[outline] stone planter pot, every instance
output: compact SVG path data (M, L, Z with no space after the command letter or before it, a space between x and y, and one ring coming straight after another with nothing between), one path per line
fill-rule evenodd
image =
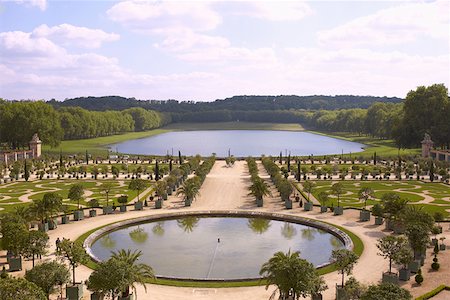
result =
M83 295L83 284L74 284L76 285L66 287L66 296L68 300L78 300L82 299Z
M446 250L446 245L444 244L440 244L439 246L439 250L442 251Z
M313 209L313 203L311 202L306 202L304 205L304 211L312 211Z
M419 268L421 267L420 261L419 260L415 260L411 262L410 262L408 266L408 270L409 269L411 273L417 273Z
M49 230L55 230L57 227L57 219L55 218L53 219L48 222Z
M122 300L133 300L135 299L134 294L131 294L125 297L119 296L119 298L117 299Z
M187 207L191 206L192 200L187 198L185 200L185 206Z
M126 212L127 210L127 206L125 205L121 205L120 208L120 212Z
M111 214L113 213L113 209L112 206L107 206L102 208L103 212L103 214Z
M366 210L361 210L360 213L360 220L361 222L365 222L370 221L370 211Z
M433 247L438 244L438 239L434 238L431 240L432 244Z
M162 198L164 199L162 200L167 200L168 199L168 195L166 194L167 193L163 194Z
M336 285L336 300L349 300L349 298L346 291L342 286L338 285Z
M286 199L285 202L285 208L288 209L292 209L292 201L290 199Z
M383 217L376 216L375 219L375 225L382 225L383 223Z
M409 269L407 269L403 268L399 270L399 280L404 281L408 281L410 279L411 273Z
M7 269L11 272L20 271L22 270L22 257L18 256L20 257L9 257L8 259L9 269Z
M44 222L46 223L39 223L38 226L39 231L46 232L49 230L49 226L48 222Z
M263 207L263 199L256 199L257 208L258 207Z
M172 189L170 188L167 189L167 194L170 195L172 195Z
M134 209L137 210L143 210L143 202L141 201L137 201L134 205Z
M61 224L68 224L69 222L69 216L65 215L61 217Z
M79 211L74 211L73 216L74 214L74 220L76 221L83 220L84 218L84 211L82 210L77 210Z
M89 210L89 216L92 217L96 217L97 215L97 211L93 209Z
M158 198L155 202L155 209L160 209L162 208L162 204L163 200L159 199Z
M339 206L335 207L334 208L334 215L343 215L343 207Z
M312 300L322 300L323 298L322 294L318 293L320 294L312 294L311 299Z
M399 282L399 278L397 274L396 273L392 273L386 272L382 274L382 283L389 283L398 284Z
M322 213L326 213L328 209L328 207L326 206L321 206L320 212Z
M387 219L385 223L385 229L388 230L393 230L394 225L392 220Z
M104 299L104 295L103 295L96 293L92 293L90 296L90 300L102 300Z

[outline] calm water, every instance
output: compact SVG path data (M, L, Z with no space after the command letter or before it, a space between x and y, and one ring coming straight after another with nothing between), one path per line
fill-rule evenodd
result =
M318 229L302 225L280 221L253 218L215 217L203 218L188 217L180 219L149 223L117 230L97 240L92 246L92 251L100 260L107 260L113 252L121 249L142 250L143 254L140 261L152 266L157 275L183 278L222 279L258 278L261 265L269 259L276 251L301 251L301 256L317 266L328 262L332 249L343 248L343 243L331 234Z
M183 155L194 155L199 154L203 156L207 156L215 153L220 157L227 156L229 148L232 155L239 157L249 156L274 155L278 155L282 150L284 155L286 150L293 155L308 155L312 154L317 155L334 154L356 152L361 151L363 144L356 143L305 132L250 130L214 130L209 131L193 131L171 132L158 135L146 138L126 141L122 143L111 145L111 150L124 153L137 154L146 154L161 155L172 154L177 155L179 149Z

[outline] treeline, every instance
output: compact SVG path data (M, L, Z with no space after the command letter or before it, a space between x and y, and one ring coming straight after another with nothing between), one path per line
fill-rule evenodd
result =
M403 99L392 97L352 96L353 95L330 96L315 95L311 96L280 95L282 96L236 96L211 102L180 101L174 100L160 101L162 100L137 100L134 98L126 98L118 96L92 97L85 97L70 99L61 102L54 100L48 102L55 107L77 106L90 110L100 111L111 110L122 110L133 107L139 107L162 112L181 113L208 111L260 111L269 110L271 111L296 109L313 110L324 109L329 110L355 108L367 108L375 102L399 103Z
M64 107L57 110L47 103L40 101L16 101L12 102L4 101L0 101L0 142L4 147L12 149L26 148L34 133L37 133L44 144L56 146L64 139L77 139L98 137L134 131L139 131L148 130L160 127L171 122L170 117L161 113L140 108L134 108L121 111L90 111L77 107Z

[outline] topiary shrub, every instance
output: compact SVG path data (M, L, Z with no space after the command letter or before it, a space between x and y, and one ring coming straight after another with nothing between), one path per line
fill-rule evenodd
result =
M422 275L421 269L419 269L415 277L415 279L416 283L420 285L424 280L423 276Z
M438 263L438 259L436 255L436 253L433 259L433 263L431 265L432 269L436 271L438 271L440 267L440 264Z

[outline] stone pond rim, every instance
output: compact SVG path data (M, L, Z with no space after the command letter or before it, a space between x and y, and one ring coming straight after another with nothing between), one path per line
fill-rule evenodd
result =
M204 210L200 211L191 211L171 213L165 213L154 215L140 217L121 221L109 224L96 230L92 233L84 240L83 245L93 261L97 262L101 261L92 253L91 245L103 236L111 232L134 225L137 225L152 222L177 219L183 217L235 217L262 218L271 220L282 221L308 226L322 230L338 238L343 244L345 249L353 250L354 244L352 240L348 234L340 229L330 224L304 217L279 213L260 212L256 211L228 210ZM160 279L165 279L183 281L214 282L220 281L227 282L233 282L252 281L261 279L261 277L253 278L226 279L214 278L209 279L201 278L185 278L165 276L156 276ZM316 267L319 269L327 266L333 263L330 262Z

